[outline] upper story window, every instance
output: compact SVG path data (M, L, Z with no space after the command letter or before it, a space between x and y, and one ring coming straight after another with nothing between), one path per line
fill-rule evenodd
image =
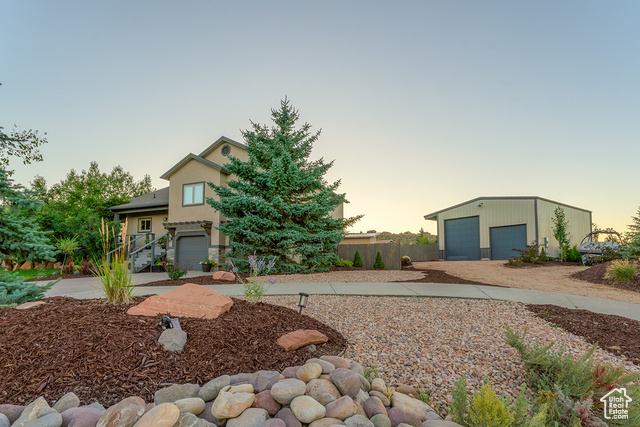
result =
M204 181L199 183L185 184L183 186L183 206L196 205L200 205L204 204Z
M141 233L147 233L151 232L151 226L152 222L151 218L140 218L138 221L138 232Z
M228 156L230 154L231 150L230 146L227 144L222 147L221 152L223 156Z

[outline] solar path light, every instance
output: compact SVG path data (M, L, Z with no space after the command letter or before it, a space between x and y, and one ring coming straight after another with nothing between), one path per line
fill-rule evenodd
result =
M306 307L307 306L307 302L309 295L306 293L300 292L299 295L300 295L300 299L298 305L300 307L299 312L300 315L302 313L302 309Z

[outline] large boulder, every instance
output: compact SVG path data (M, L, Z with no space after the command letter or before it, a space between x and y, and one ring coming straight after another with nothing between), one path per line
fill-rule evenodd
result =
M323 334L316 330L297 330L281 336L277 339L277 343L287 351L295 350L310 344L317 344L326 343L329 339Z
M159 314L169 314L173 316L184 317L190 317L208 319L214 319L230 309L233 304L232 299L204 286L191 283L187 283L174 290L164 294L150 297L141 303L129 309L127 313L131 315L155 316Z

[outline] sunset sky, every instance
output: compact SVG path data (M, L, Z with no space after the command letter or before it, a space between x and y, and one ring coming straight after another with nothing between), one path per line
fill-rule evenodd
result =
M640 1L416 1L412 2L340 1L309 2L291 1L18 1L0 2L0 126L47 131L49 144L42 149L45 162L24 166L15 158L11 164L17 181L26 184L38 173L51 184L61 181L70 169L85 170L94 159L107 172L119 164L139 179L149 173L157 189L168 185L160 176L189 152L198 153L222 135L242 142L240 130L250 128L250 121L270 124L270 111L287 95L305 122L322 131L312 156L336 161L327 179L342 179L341 191L347 193L346 215L366 215L350 231L417 231L421 226L435 234L435 223L423 220L424 215L479 196L540 196L593 211L594 223L624 231L640 204Z

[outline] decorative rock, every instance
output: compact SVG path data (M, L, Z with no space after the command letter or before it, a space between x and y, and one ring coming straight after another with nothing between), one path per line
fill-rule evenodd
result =
M299 366L292 366L294 367L289 367L285 368L282 372L282 375L286 378L297 378L296 373L297 375L297 370L301 367Z
M276 371L259 371L254 374L253 378L250 382L253 386L256 392L261 392L269 389L280 380L280 373Z
M344 420L354 415L354 406L352 398L348 396L344 396L326 405L326 412L325 416L328 418L336 418L340 420Z
M383 403L379 398L375 397L371 397L365 401L363 405L362 405L367 417L370 418L378 414L386 415L386 409Z
M103 412L107 409L97 401L85 406L87 407L94 408L101 410Z
M298 396L291 401L290 408L297 419L303 423L311 423L316 420L323 418L326 413L325 407L309 396Z
M399 392L395 392L392 396L391 401L392 407L396 407L408 414L413 414L417 418L423 421L425 420L428 413L434 410L427 404L420 400L411 397Z
M409 423L413 422L416 425L420 426L422 422L419 418L412 414L405 413L403 410L398 407L392 407L387 411L387 415L391 422L392 427L397 427L399 424L404 422Z
M331 381L322 379L314 379L309 382L306 386L306 390L305 394L310 396L319 402L323 394L328 394L332 396L333 400L337 399L341 397L340 391L338 389Z
M155 403L151 402L152 403L147 403L145 406L145 415L148 412L156 406Z
M298 330L285 334L277 339L277 343L287 351L295 350L301 347L311 344L318 344L327 342L328 338L323 334L316 330Z
M102 416L104 412L96 408L88 407L76 407L68 409L61 413L63 425L69 427L94 427Z
M324 406L326 406L331 403L337 400L334 396L328 393L322 393L318 399L315 399Z
M354 397L354 401L361 405L363 405L366 400L369 399L370 395L366 392L362 390L359 390L355 398Z
M180 415L180 411L176 405L171 403L164 403L153 408L141 417L140 420L135 423L134 427L172 427L177 421Z
M143 399L134 396L125 399L107 409L97 423L96 427L130 427L134 425L143 414L145 409L145 403Z
M26 406L19 418L12 424L12 427L24 427L28 423L36 420L39 414L42 409L49 406L45 399L43 397L39 397L38 399Z
M297 378L305 382L305 383L310 381L313 379L317 379L322 373L322 366L316 363L307 363L298 369L296 374Z
M220 427L225 425L227 420L225 419L220 419L216 418L212 415L211 411L214 401L210 401L205 403L205 410L197 417L201 419L212 425Z
M316 358L314 358L307 360L307 364L311 363L315 363L319 364L322 368L322 373L325 374L330 374L334 369L335 371L335 366L331 363L325 360L320 359Z
M26 406L6 404L2 404L0 407L0 413L6 416L10 422L10 423L14 423L20 416L24 410Z
M205 408L205 404L204 400L196 397L197 398L189 398L181 399L172 403L178 408L180 413L188 412L193 414L198 415L203 412Z
M334 356L324 355L319 358L322 360L328 361L328 362L333 364L336 368L343 368L348 369L349 367L350 361L344 358L338 356Z
M427 420L429 421L425 421L422 425L424 427L464 427L459 424L452 421L438 420Z
M259 408L251 408L244 410L241 415L235 418L228 420L226 426L229 427L262 427L264 423L269 417L267 411L263 409Z
M273 418L266 421L265 422L262 427L287 427L286 422L281 419L277 418Z
M349 369L355 372L360 375L364 376L364 367L360 364L356 362L352 361L349 364L348 369Z
M37 419L26 424L26 427L58 427L62 426L62 422L63 422L61 414L51 408L53 412L47 414L39 417Z
M31 301L20 304L14 308L20 310L21 310L33 308L42 305L46 303L45 301Z
M213 274L212 278L215 280L235 281L236 279L235 275L232 273L224 271L218 271Z
M371 386L368 380L363 376L357 373L356 374L360 381L362 390L366 391L367 392L371 390Z
M241 384L245 384L252 383L254 380L254 374L252 373L239 373L241 374L232 375L230 378L230 385Z
M62 267L62 263L60 262L55 262L53 268L57 270L60 270Z
M387 393L387 388L385 383L383 379L379 378L374 378L371 382L371 389L372 391L376 391L383 394Z
M181 413L177 421L173 427L210 427L215 425L203 419L199 418L191 413L187 412L185 413Z
M361 415L364 417L366 417L366 413L361 405L354 401L354 406L356 409L354 415Z
M53 407L57 412L61 413L68 409L78 407L80 404L80 399L73 392L69 392L62 396L56 403Z
M51 261L49 261L46 265L45 269L54 269L55 267L55 262Z
M287 427L301 427L301 422L297 419L293 413L290 408L283 408L276 414L276 418L284 421L286 426Z
M442 420L442 418L436 412L432 411L433 412L429 412L426 416L426 420Z
M56 410L52 408L47 406L40 410L40 411L38 414L38 418L39 418L43 417L52 413L56 413L57 412Z
M252 384L236 384L238 385L234 385L226 387L221 390L230 393L254 393L254 389Z
M219 293L212 289L197 284L187 283L174 290L164 294L150 297L141 303L129 309L127 313L131 315L156 316L158 314L168 314L179 317L189 317L209 319L214 319L230 309L233 304L232 299Z
M368 394L372 397L376 397L382 401L383 405L383 406L387 407L391 406L391 402L387 396L377 391L372 391Z
M265 409L270 416L274 416L280 410L281 406L271 395L270 390L265 390L256 394L254 404L253 402L253 407Z
M10 427L11 425L11 424L8 417L2 413L0 413L0 427Z
M175 384L173 385L156 391L154 397L154 404L159 405L165 403L172 403L178 400L194 397L198 397L198 395L200 388L197 384Z
M28 262L26 262L22 264L19 269L22 270L26 270L33 269L33 267L32 263Z
M229 385L230 385L230 377L227 375L223 375L208 382L200 388L197 396L206 402L214 400L217 396L221 389Z
M308 427L330 427L336 425L343 425L342 420L334 418L323 418L318 420L317 420L308 425L310 426Z
M346 395L351 397L355 397L361 389L361 383L359 378L357 374L350 370L343 368L336 368L330 375L332 381L336 386L342 395Z
M304 395L307 389L306 385L303 381L295 379L296 380L285 380L274 384L270 390L271 395L279 404L286 405L291 403L294 398Z
M385 414L379 414L372 417L371 417L370 421L372 422L375 427L391 427L391 421L387 415Z
M406 385L401 385L397 387L396 386L395 391L403 394L415 397L419 395L417 391L414 387Z
M182 351L187 341L187 334L184 330L175 328L170 328L172 329L167 329L162 332L158 341L166 351L175 352Z
M252 385L247 385L251 387L252 392L237 391L236 393L231 387L243 387L241 386L227 386L222 389L215 400L211 408L211 413L213 417L220 419L234 418L240 415L243 411L251 406L255 399Z
M344 421L344 425L351 427L375 427L373 423L368 419L365 417L361 415L353 415L355 416L349 418Z

